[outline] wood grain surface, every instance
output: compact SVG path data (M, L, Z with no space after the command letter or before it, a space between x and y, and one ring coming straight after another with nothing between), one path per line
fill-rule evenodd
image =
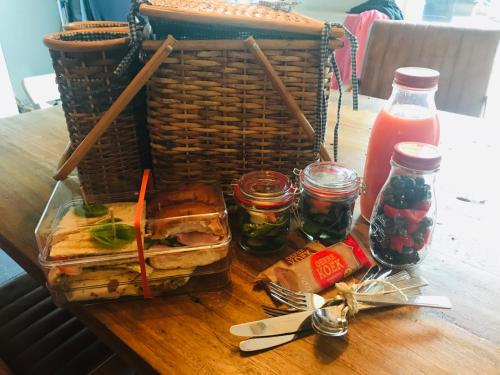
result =
M432 250L417 272L431 282L426 293L448 295L455 306L448 311L402 307L360 313L350 324L349 333L344 339L310 336L275 349L249 354L239 353L238 344L240 339L229 334L229 327L234 324L265 317L259 306L270 301L264 293L252 290L256 274L275 261L278 257L260 258L244 253L233 244L234 259L231 271L232 284L224 290L149 300L124 301L86 306L74 305L70 308L98 335L141 371L171 374L409 374L498 374L500 367L499 270L500 264L496 241L496 213L499 207L495 180L495 162L499 160L498 127L481 120L442 112L440 116L442 129L441 146L444 161L437 181L438 217ZM40 280L43 276L36 264L37 254L33 231L54 184L51 176L68 139L61 110L54 108L0 120L0 173L3 177L0 193L0 246ZM354 112L345 104L340 134L340 162L362 172L369 132L375 113L384 101L363 97L360 102L361 111ZM358 218L352 233L367 248L367 224ZM292 233L289 250L301 245L303 240L298 233ZM331 110L329 124L333 124L335 112Z

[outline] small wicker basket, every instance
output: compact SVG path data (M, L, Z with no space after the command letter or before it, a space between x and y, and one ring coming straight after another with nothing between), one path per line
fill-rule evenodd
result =
M324 124L318 124L319 102L325 103L329 93L331 75L330 66L326 62L333 49L342 45L338 39L344 33L339 29L332 29L327 54L322 53L322 32L324 23L298 14L274 10L268 7L241 5L219 1L150 0L150 4L141 4L140 13L148 17L154 33L160 39L171 33L177 40L174 50L155 73L148 83L148 122L151 150L157 187L161 189L187 180L221 183L226 194L231 194L230 184L237 178L248 171L269 169L291 175L294 168L302 168L318 159L318 150L300 127L275 90L259 63L245 46L244 39L251 35L255 38L289 92L316 131L324 133ZM159 42L146 41L143 46L147 56L154 51Z
M128 22L112 21L80 21L68 23L63 26L64 31L77 30L85 29L102 28L120 27L124 28L128 28Z
M72 150L79 144L134 76L135 72L133 68L118 77L112 73L128 51L130 39L126 28L94 28L69 31L47 35L43 40L50 51L67 123ZM142 155L146 155L144 148L147 144L143 137L144 120L140 115L142 103L133 102L122 112L78 166L79 178L88 197L103 194L111 194L135 190L139 185L143 166Z

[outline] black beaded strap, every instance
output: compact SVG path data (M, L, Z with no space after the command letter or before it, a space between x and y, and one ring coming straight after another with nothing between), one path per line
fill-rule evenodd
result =
M337 105L337 109L336 122L334 130L334 141L333 145L334 157L334 161L338 161L338 134L340 123L342 99L343 92L342 89L342 81L335 57L335 51L329 56L329 48L330 32L333 27L338 27L343 29L350 43L351 64L352 72L353 110L358 110L358 91L359 89L356 68L356 56L358 44L356 38L344 25L336 23L325 23L322 34L321 47L321 58L318 88L318 108L316 118L317 122L315 144L314 143L315 151L319 149L324 140L327 116L327 92L324 88L324 78L325 64L330 62L337 82L339 95Z
M151 3L147 0L131 0L131 7L127 19L129 26L129 31L131 39L130 49L114 71L114 75L121 76L126 71L127 71L134 61L138 58L144 38L143 30L146 23L145 19L139 14L139 7L142 3L149 4Z

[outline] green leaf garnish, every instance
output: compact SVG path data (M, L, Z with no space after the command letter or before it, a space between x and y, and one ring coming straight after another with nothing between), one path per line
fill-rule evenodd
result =
M155 240L154 240L149 237L145 237L144 240L144 248L147 249L151 248L154 245L159 241Z
M287 224L285 215L277 218L276 222L267 222L259 224L253 223L247 223L243 225L243 231L247 236L252 237L258 237L267 235L270 232L275 229L286 225Z
M114 236L113 231L113 224L104 224L92 229L90 233L93 239L103 246L109 248L117 249L135 240L135 232L134 227L129 225L123 224L115 224L116 236Z
M81 204L74 207L74 213L78 216L86 218L93 218L103 216L108 213L108 208L105 206L101 204L93 204L89 205Z

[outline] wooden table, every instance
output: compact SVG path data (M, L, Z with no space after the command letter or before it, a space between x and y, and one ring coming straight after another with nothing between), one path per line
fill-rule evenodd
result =
M258 272L273 262L276 258L256 258L235 248L235 258L231 269L232 285L225 290L150 300L125 301L89 306L72 305L71 310L129 362L144 372L156 371L171 374L318 374L423 374L447 373L452 374L498 374L500 370L500 283L496 215L500 208L497 189L495 185L499 155L498 139L499 127L477 119L441 112L443 164L438 181L438 218L432 251L418 271L430 282L427 293L449 295L455 307L448 311L403 307L360 313L350 325L349 334L343 339L312 336L269 351L251 354L241 354L237 347L239 340L228 333L230 325L264 317L259 304L269 302L264 293L252 291L252 284ZM0 187L0 246L41 282L44 277L36 263L37 254L33 230L54 185L51 175L67 141L64 119L60 108L51 108L0 120L0 173L2 180ZM376 112L383 102L375 99L361 98L361 111L356 113L345 106L341 133L340 162L362 171L369 131ZM359 218L352 233L366 248L367 224Z

